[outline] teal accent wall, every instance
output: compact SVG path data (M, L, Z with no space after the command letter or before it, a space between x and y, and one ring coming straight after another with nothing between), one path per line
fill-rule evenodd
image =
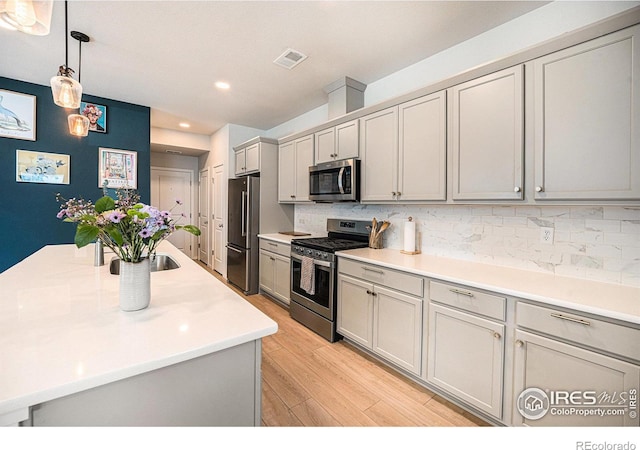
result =
M142 201L148 203L150 198L150 111L147 107L83 94L83 101L106 106L107 133L90 132L86 138L69 135L66 116L77 111L57 107L53 102L50 87L0 77L0 89L36 96L36 141L0 137L0 272L4 271L46 245L72 243L75 232L75 225L56 218L60 206L56 199L56 192L66 198L79 197L94 201L102 196L102 191L98 186L98 160L99 148L103 147L137 152L137 168L138 188ZM17 149L70 155L70 184L59 184L24 183L16 181L16 153Z

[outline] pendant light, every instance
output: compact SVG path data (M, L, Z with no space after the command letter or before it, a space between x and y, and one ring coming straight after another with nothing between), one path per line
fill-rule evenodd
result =
M59 67L58 75L51 78L51 85L54 103L64 108L74 109L79 108L82 94L82 87L79 82L73 80L72 76L74 71L68 67L68 26L67 22L68 16L68 2L65 0L65 65Z
M17 30L28 34L41 36L49 34L50 29L53 5L53 0L38 1L26 0L0 0L0 20L4 24L8 25L8 28Z
M69 131L72 135L81 136L87 136L90 124L89 119L84 115L78 113L76 114L72 114L68 116L68 121ZM86 34L76 31L72 31L71 36L79 42L78 83L81 79L81 46L83 42L89 42L90 38Z

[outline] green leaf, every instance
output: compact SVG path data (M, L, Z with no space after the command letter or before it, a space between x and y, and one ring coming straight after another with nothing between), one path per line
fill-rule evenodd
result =
M124 242L123 236L122 235L118 229L114 227L110 227L106 229L107 234L108 234L111 238L118 246L122 246Z
M196 236L200 236L201 232L199 228L193 225L184 225L182 226L176 226L176 229L182 229Z
M105 196L101 198L95 203L95 210L97 213L101 213L106 211L113 210L115 207L115 202L111 197Z
M99 228L95 226L89 225L80 224L77 228L75 236L74 242L78 248L82 248L92 242L96 239L99 233Z

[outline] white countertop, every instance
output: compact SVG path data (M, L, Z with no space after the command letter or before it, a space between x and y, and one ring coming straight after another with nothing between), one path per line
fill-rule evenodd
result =
M292 239L301 239L315 237L319 237L316 235L311 235L311 234L303 236L296 236L288 235L280 233L268 233L264 234L259 234L257 238L269 240L286 244L290 244Z
M395 249L378 249L364 248L360 249L337 252L338 256L400 270L423 276L501 293L506 295L595 314L640 325L640 289L632 287L554 275L481 263L422 254L414 255L406 255Z
M151 302L147 309L134 312L124 312L119 309L118 292L118 276L110 274L108 264L113 254L105 252L105 266L93 267L93 245L78 250L74 245L58 245L46 246L0 275L0 409L0 426L24 420L29 406L245 343L275 333L277 324L169 243L164 242L157 253L168 253L182 265L177 269L151 273Z

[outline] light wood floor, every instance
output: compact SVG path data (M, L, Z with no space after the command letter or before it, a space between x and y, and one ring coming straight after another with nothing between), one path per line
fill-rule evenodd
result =
M244 298L278 323L278 333L263 339L262 348L262 426L484 426L488 424L447 401L343 341L331 344L289 317L288 310L267 297L259 294L247 296L236 290ZM226 282L220 275L207 269L222 281Z

